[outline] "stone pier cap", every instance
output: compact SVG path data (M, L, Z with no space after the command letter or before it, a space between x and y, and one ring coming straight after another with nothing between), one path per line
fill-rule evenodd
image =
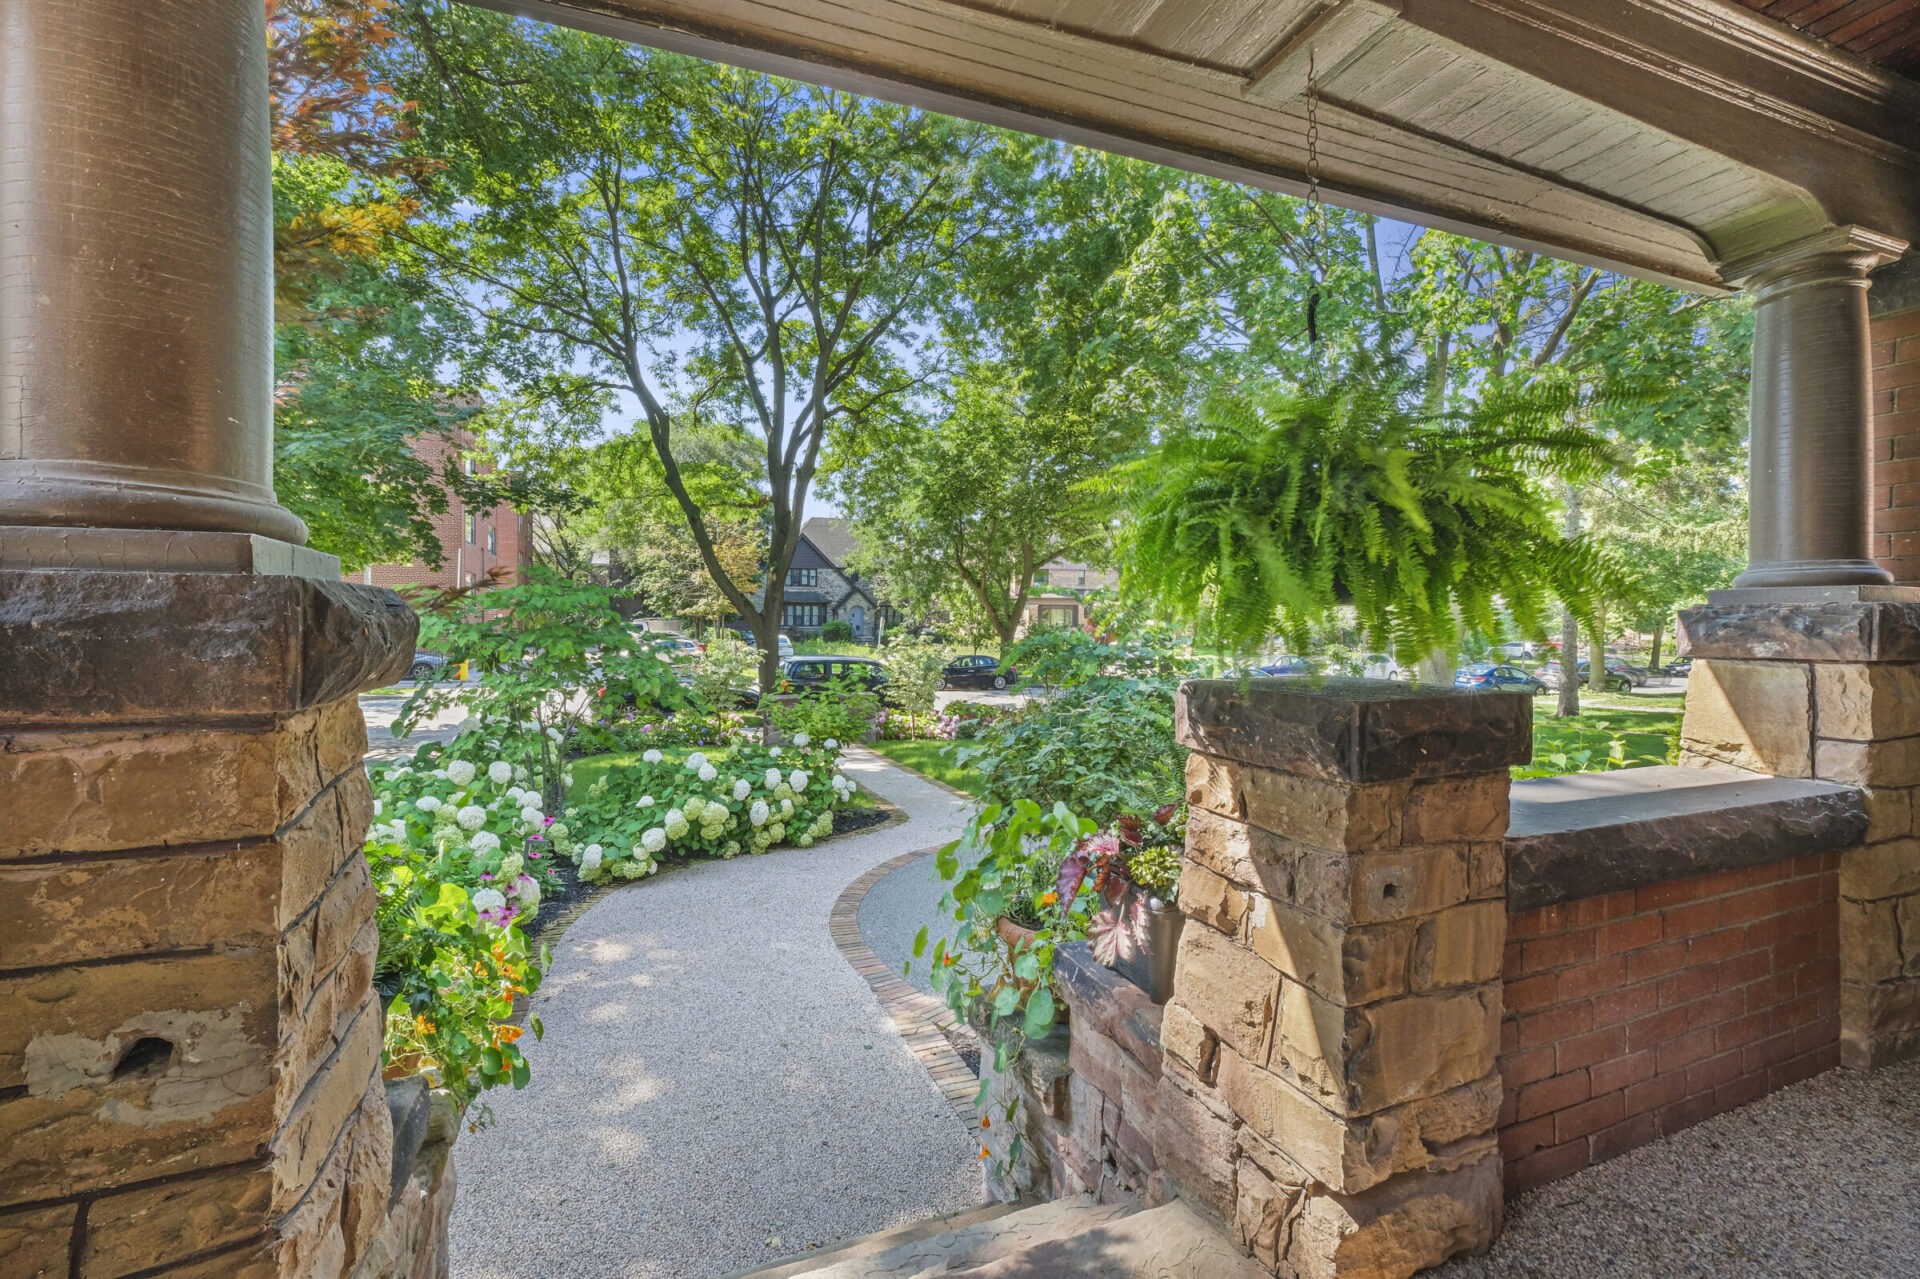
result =
M1862 793L1854 787L1808 779L1769 777L1734 768L1661 766L1517 781L1512 787L1507 846L1508 908L1523 910L1721 871L1855 847L1864 839L1869 821Z
M1531 758L1532 698L1525 694L1411 686L1393 681L1340 678L1265 677L1250 679L1195 680L1183 682L1175 716L1179 744L1205 754L1274 770L1352 784L1390 782L1484 773L1527 762Z

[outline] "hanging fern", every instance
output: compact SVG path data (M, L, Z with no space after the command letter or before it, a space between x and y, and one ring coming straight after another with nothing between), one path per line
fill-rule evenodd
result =
M1505 607L1524 630L1540 630L1555 598L1584 616L1610 579L1610 567L1594 545L1561 535L1538 477L1550 474L1578 480L1603 471L1610 457L1603 439L1572 424L1597 407L1576 385L1490 391L1465 413L1422 412L1418 383L1401 370L1353 369L1335 385L1310 390L1268 386L1209 397L1190 428L1170 436L1120 478L1132 497L1125 589L1195 630L1198 637L1245 654L1277 633L1295 646L1339 605L1351 604L1370 643L1409 661L1455 646L1464 628L1496 631L1496 607Z

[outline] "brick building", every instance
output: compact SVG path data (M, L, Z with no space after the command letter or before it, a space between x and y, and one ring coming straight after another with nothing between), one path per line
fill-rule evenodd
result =
M442 589L471 585L484 580L496 569L505 569L503 585L522 581L532 560L531 540L525 515L504 502L488 510L469 510L456 493L448 492L446 511L432 517L434 533L443 550L443 562L434 569L418 558L408 563L374 565L342 575L345 579L373 586L396 587L419 585ZM471 436L423 436L415 446L417 455L438 474L450 458L473 474L477 464L470 458L459 458L459 453L472 444ZM481 474L492 468L481 466Z

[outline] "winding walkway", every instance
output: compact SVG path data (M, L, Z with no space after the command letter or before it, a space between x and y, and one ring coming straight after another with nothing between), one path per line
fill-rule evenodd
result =
M850 967L830 935L829 914L846 886L889 859L952 839L963 821L967 802L868 752L858 752L844 771L909 814L904 824L760 857L696 864L608 894L571 925L555 948L554 969L533 1003L547 1030L544 1042L522 1039L535 1078L526 1092L490 1094L496 1126L463 1136L456 1148L459 1187L452 1236L455 1279L703 1279L853 1236L979 1204L982 1194L973 1135L893 1027L867 981Z

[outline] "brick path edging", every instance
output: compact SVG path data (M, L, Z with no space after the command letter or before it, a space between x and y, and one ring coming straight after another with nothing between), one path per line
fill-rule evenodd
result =
M868 983L894 1027L961 1119L970 1127L978 1127L979 1117L974 1105L980 1082L948 1040L944 1032L958 1021L943 1002L913 986L880 961L864 941L858 927L858 911L869 890L885 876L920 859L933 856L937 849L926 849L897 856L870 869L847 886L836 901L830 915L830 934L835 944L852 968Z

